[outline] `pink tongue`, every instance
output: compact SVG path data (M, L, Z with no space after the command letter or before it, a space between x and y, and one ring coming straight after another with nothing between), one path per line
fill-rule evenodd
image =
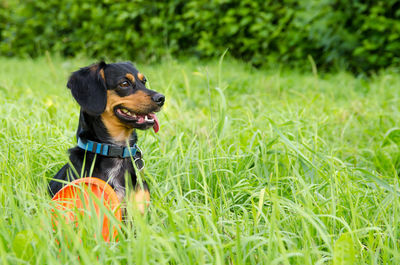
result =
M159 122L157 117L156 114L148 114L148 116L152 119L154 119L154 122L153 129L156 134L159 130Z
M154 130L156 134L159 130L159 122L157 117L156 114L150 113L152 114L147 114L148 118L153 119L154 121L153 130L154 128ZM146 122L145 117L145 115L141 116L143 115L137 115L138 120L137 121L138 124L142 124Z

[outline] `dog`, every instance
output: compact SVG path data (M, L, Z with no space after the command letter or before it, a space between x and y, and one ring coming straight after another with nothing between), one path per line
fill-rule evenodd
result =
M79 124L76 134L78 145L68 150L70 163L65 164L52 179L49 184L49 192L53 197L66 183L81 177L94 177L99 178L110 184L115 191L120 202L124 202L128 183L125 183L125 175L127 174L133 185L134 197L140 211L144 214L145 206L150 200L150 193L146 181L139 183L132 161L134 160L139 170L143 165L140 149L136 146L137 138L136 129L143 130L151 128L157 133L159 129L159 122L155 113L160 111L165 101L165 96L155 91L146 88L146 78L129 62L114 63L108 64L101 62L80 69L72 73L67 84L74 98L80 106Z

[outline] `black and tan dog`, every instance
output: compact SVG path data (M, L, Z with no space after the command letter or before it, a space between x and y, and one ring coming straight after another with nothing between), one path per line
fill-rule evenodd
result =
M126 185L125 180L125 174L129 173L134 189L135 200L139 203L139 211L144 211L144 202L151 200L146 182L138 183L132 161L142 162L140 149L136 146L137 137L135 129L143 130L153 128L156 133L159 128L159 123L155 114L163 106L165 97L161 94L146 88L146 78L129 62L107 64L102 62L81 69L71 74L67 86L71 91L73 96L81 108L77 133L78 145L69 150L70 163L64 165L49 184L49 191L53 195L59 191L65 183L81 177L87 177L91 176L102 179L111 185L116 192L120 201L124 201Z

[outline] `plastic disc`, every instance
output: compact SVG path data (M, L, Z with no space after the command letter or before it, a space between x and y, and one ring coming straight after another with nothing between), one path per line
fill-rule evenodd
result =
M87 178L80 178L63 187L60 191L56 193L52 200L56 202L56 208L64 213L63 216L68 223L74 223L78 226L76 213L84 214L86 210L90 208L90 203L93 204L98 218L101 218L103 224L102 231L102 235L105 241L110 242L110 231L112 231L112 238L116 239L118 232L115 226L110 229L110 219L104 214L100 217L100 208L97 203L100 201L105 207L113 212L118 221L122 221L122 215L120 205L120 203L116 194L112 187L104 181L97 178L89 177ZM56 226L58 224L56 216L53 213L53 222ZM92 200L94 195L98 200ZM77 209L79 211L73 211L73 209Z

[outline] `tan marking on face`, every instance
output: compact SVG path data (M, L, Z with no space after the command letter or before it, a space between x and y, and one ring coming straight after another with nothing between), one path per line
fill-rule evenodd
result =
M135 78L132 74L128 73L124 76L132 82L133 85L135 82Z
M114 106L120 105L127 108L132 111L136 114L148 114L153 107L155 103L151 100L151 97L142 91L138 91L135 93L125 97L120 97L115 91L111 90L107 90L107 104L105 110L101 115L101 118L106 128L111 136L114 140L123 144L129 139L133 131L133 128L119 120L114 111Z
M106 128L111 136L115 141L120 142L124 144L129 138L133 132L133 128L129 128L124 124L115 116L114 111L114 107L119 104L120 97L113 91L107 90L107 103L105 111L101 114L101 118Z
M102 69L99 71L100 75L104 81L106 81L104 73L104 70Z
M132 94L122 98L117 95L118 99L116 104L114 104L114 106L119 105L121 105L129 109L135 113L136 114L146 114L148 113L156 106L154 102L152 101L150 96L144 92L140 90Z
M137 75L139 80L141 80L143 83L144 79L144 75L142 73L138 73Z

